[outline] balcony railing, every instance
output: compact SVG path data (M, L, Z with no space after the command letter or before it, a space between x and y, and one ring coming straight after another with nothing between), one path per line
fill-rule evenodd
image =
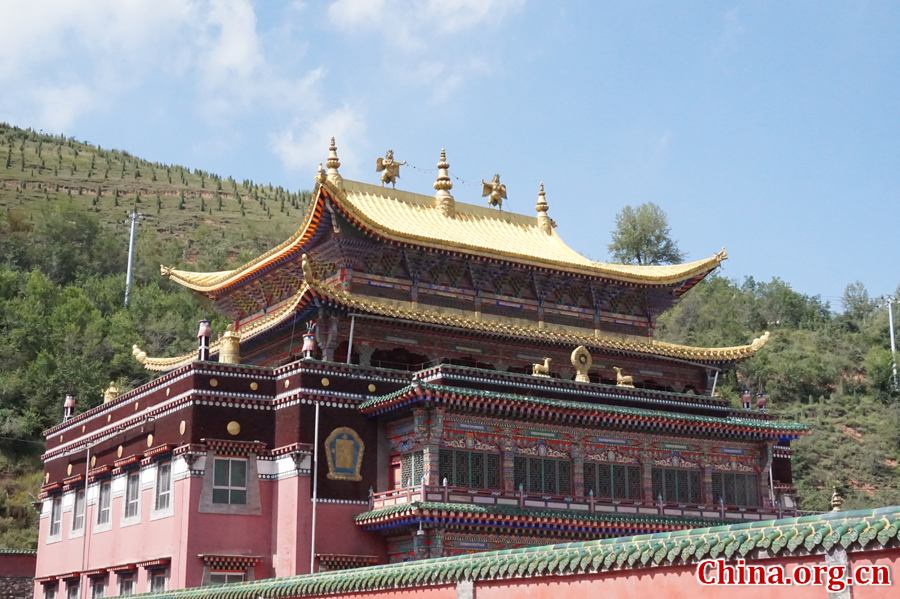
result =
M590 494L584 498L571 495L557 495L527 492L523 490L511 491L476 489L446 486L423 485L376 493L370 492L369 511L420 502L505 506L523 509L554 510L582 513L611 513L633 515L682 517L727 520L744 520L753 521L779 519L785 517L794 517L798 515L797 509L786 509L779 507L750 507L727 505L723 503L710 504L672 503L600 498L595 498Z

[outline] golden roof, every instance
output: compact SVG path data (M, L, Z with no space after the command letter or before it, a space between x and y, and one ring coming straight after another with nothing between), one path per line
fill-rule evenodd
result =
M241 330L241 341L247 341L276 326L291 316L307 294L311 292L356 311L404 320L434 324L547 343L555 342L600 349L623 351L700 362L734 362L751 357L768 342L769 336L767 332L747 345L721 348L702 348L685 346L641 338L622 339L559 329L533 327L501 320L486 320L458 314L460 311L421 310L363 297L326 286L318 281L307 278L306 282L293 299L280 308ZM183 366L196 360L196 351L177 358L141 358L136 347L135 354L147 370L169 370ZM210 354L218 354L218 341L211 345Z
M255 272L280 259L295 254L312 235L321 217L324 203L322 191L334 200L339 208L366 228L388 239L454 252L463 252L536 266L633 283L663 285L678 283L708 273L728 257L724 249L710 258L679 265L622 265L591 261L567 246L553 228L542 227L537 217L516 214L482 206L456 202L453 214L446 214L433 206L433 197L344 179L339 187L328 180L318 182L313 207L302 227L286 241L250 262L234 270L203 273L161 267L161 273L177 283L204 294L213 294L250 276Z
M247 341L273 328L291 316L300 304L306 298L309 287L304 284L298 292L291 300L284 303L281 307L246 325L240 329L241 341ZM198 355L196 351L181 356L165 358L161 357L149 357L135 344L132 352L134 356L147 370L156 371L167 371L182 367L197 360ZM216 340L210 344L210 356L219 354L220 350L221 340Z
M540 227L536 216L527 216L455 201L455 214L447 216L433 206L433 197L344 179L342 191L326 183L326 189L341 200L339 204L367 227L385 237L452 251L468 250L472 253L509 259L545 268L550 265L562 270L644 284L665 284L683 281L693 276L706 273L718 266L728 255L723 251L709 258L685 264L648 266L609 264L590 260L568 247L554 229L547 232Z

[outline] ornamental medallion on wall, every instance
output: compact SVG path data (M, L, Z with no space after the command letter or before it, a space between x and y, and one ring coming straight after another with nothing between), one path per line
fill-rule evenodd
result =
M362 480L360 471L364 450L364 444L357 433L348 427L340 427L331 432L325 441L326 456L329 471L327 477L332 480L358 481Z

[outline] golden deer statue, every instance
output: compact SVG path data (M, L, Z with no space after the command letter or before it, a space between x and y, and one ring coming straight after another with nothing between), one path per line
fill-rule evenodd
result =
M617 373L617 387L623 387L634 388L633 377L624 375L621 374L622 369L618 367L612 367Z
M533 365L533 376L549 377L551 359L552 358L544 357L544 363L542 364L537 363Z

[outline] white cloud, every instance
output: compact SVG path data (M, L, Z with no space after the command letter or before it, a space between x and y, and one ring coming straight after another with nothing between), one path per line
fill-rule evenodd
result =
M287 129L280 133L270 135L270 146L285 167L290 170L298 170L309 173L314 172L317 164L326 160L331 137L335 137L339 156L343 165L349 164L351 171L358 162L358 156L354 149L364 147L365 129L365 120L361 111L357 108L346 105L313 122L298 119Z
M435 34L454 34L484 25L489 26L499 24L507 15L520 9L525 0L408 0L404 2L387 2L383 0L337 0L328 8L328 17L335 26L348 30L368 30L380 32L387 42L392 45L416 47L436 43Z

